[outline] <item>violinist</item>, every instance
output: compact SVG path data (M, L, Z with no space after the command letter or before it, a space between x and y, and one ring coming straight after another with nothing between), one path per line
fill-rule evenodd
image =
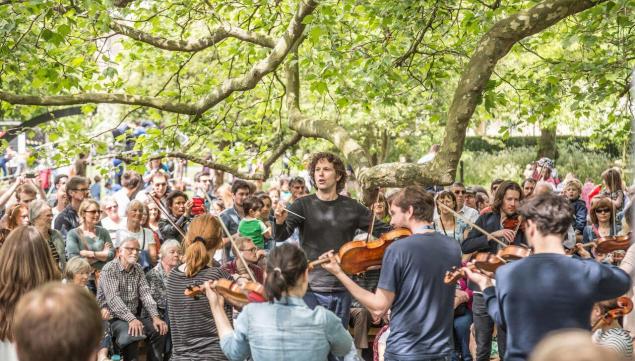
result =
M488 313L498 324L506 328L507 340L505 360L510 361L526 360L535 345L547 334L558 329L571 328L590 329L589 318L594 303L622 295L630 288L630 277L619 268L591 260L583 260L566 256L563 245L564 237L571 224L573 214L567 199L550 193L546 193L534 196L523 203L518 212L526 221L525 232L530 246L534 247L534 254L501 267L496 272L496 288L490 278L464 267L469 280L478 285L483 294Z
M275 214L274 237L277 242L283 242L292 235L295 229L299 228L300 244L310 260L315 259L329 250L338 250L344 244L352 240L357 230L368 231L372 216L371 211L355 200L339 194L344 188L347 176L344 164L336 155L324 152L314 154L309 165L309 172L316 189L316 193L299 198L287 208L280 202L276 207ZM311 308L321 305L334 312L342 319L342 324L348 326L351 297L342 284L332 275L319 266L309 273L309 289L304 298L305 302ZM376 220L373 230L373 235L378 236L388 230L388 226Z
M591 316L591 325L595 326L592 337L594 343L610 349L620 355L625 359L632 359L633 353L633 339L628 331L621 327L618 321L617 317L612 317L610 312L619 311L618 299L612 299L606 301L598 302L593 306L593 310ZM632 303L630 305L632 309Z
M251 303L247 304L237 318L233 328L228 316L224 311L224 299L213 290L209 282L205 283L206 293L213 316L218 329L221 348L229 360L241 361L249 358L255 360L291 360L324 361L329 353L339 356L344 356L351 352L355 353L351 336L334 313L322 307L310 309L302 299L308 288L308 279L309 275L306 256L296 245L284 244L271 251L266 268L265 293L271 302Z
M184 292L188 286L211 280L224 279L232 280L231 275L219 267L213 266L208 266L214 252L222 247L222 230L219 220L215 217L205 213L193 219L188 229L183 242L184 254L184 263L170 272L167 283L167 293L168 315L170 323L173 347L171 360L175 361L218 360L226 360L220 346L219 335L208 304L205 299L197 299L186 296ZM229 318L232 314L232 308L227 305L223 308Z
M617 235L621 229L620 224L616 222L613 204L609 197L598 197L593 200L590 211L590 223L585 226L583 233L582 242L585 243L591 242L597 239L604 237Z
M432 195L417 186L410 186L403 189L393 196L390 203L391 225L395 227L405 227L412 231L412 235L391 244L384 255L379 281L375 293L362 288L344 273L332 251L324 254L321 258L330 257L330 262L321 266L332 273L361 304L369 310L374 319L378 319L391 309L390 330L384 356L384 360L448 360L453 352L453 306L456 287L443 283L445 270L459 266L461 261L459 244L433 229L434 200Z
M492 206L492 211L482 215L476 220L475 224L503 242L518 245L527 244L522 231L517 231L518 223L511 229L504 228L504 222L514 220L519 221L517 217L517 209L523 197L522 189L517 183L510 181L504 181L498 186ZM476 361L488 361L490 356L493 330L495 326L494 322L488 314L482 292L474 291L472 307L477 347L476 356ZM477 251L485 251L495 255L501 245L490 239L474 227L461 245L463 253L471 253ZM499 355L505 354L505 331L497 326L497 336Z

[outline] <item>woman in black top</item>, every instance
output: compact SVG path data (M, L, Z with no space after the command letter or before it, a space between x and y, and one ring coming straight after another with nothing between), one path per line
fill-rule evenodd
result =
M192 207L192 201L188 199L187 195L180 191L172 191L167 197L166 199L168 215L159 220L158 226L159 228L159 235L162 240L166 241L170 239L175 239L182 243L183 238L180 232L174 227L173 222L181 231L186 232L188 226L192 219L191 211ZM170 217L172 222L165 218Z
M221 278L232 279L231 275L219 267L213 266L208 266L214 252L222 246L222 231L219 221L213 216L207 214L196 217L190 225L183 243L184 253L184 264L171 271L167 283L167 300L173 347L172 361L214 360L227 360L221 349L217 329L207 300L203 297L196 299L184 295L184 291L188 286L210 280L216 280ZM230 320L232 315L232 307L226 304L225 311Z

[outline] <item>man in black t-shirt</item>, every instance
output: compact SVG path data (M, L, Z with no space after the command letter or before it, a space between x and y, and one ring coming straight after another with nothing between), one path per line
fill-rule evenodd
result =
M391 309L390 331L384 356L385 360L419 361L424 360L449 360L453 351L452 335L453 331L453 306L455 287L444 283L444 272L461 264L461 252L459 246L455 240L434 231L433 227L434 197L419 187L414 186L403 189L393 197L390 203L391 226L411 229L413 235L394 242L388 247L384 255L379 282L376 291L372 293L359 286L341 270L337 258L331 250L320 257L330 257L331 261L322 265L323 268L335 275L359 302L370 311L375 320L381 317Z
M275 210L274 239L278 242L284 241L292 235L295 229L299 228L300 247L304 249L309 260L314 260L328 250L338 250L344 243L352 241L358 229L368 231L372 216L370 210L355 200L339 194L344 188L346 180L346 169L341 159L330 153L318 153L313 156L309 166L309 170L317 193L299 198L287 208L279 202ZM309 275L309 289L303 299L310 308L320 305L332 311L341 318L344 326L348 327L350 314L351 296L336 278L321 268L315 268ZM376 220L373 234L378 235L388 230L388 226Z

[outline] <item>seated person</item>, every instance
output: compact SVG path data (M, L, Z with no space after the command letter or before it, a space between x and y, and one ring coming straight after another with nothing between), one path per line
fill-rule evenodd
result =
M252 273L256 279L257 282L262 284L264 281L264 274L262 269L258 264L260 259L264 258L265 251L258 248L249 237L238 237L234 239L237 247ZM251 280L246 268L240 259L240 257L236 257L236 258L226 263L222 268L233 276L235 279L240 278L244 278Z
M140 245L136 238L126 238L121 244L118 257L104 266L101 272L101 276L98 286L97 298L101 307L106 307L111 314L110 325L115 344L121 349L124 361L137 361L138 351L138 341L145 339L148 333L155 331L164 336L167 332L167 325L159 316L156 303L151 295L149 286L141 266L137 263L140 251ZM151 324L153 329L145 330L138 313L140 301L152 320Z
M607 317L609 311L618 308L617 299L604 301L595 303L591 316L591 323L594 328L592 339L594 343L607 348L621 355L626 359L632 359L633 353L633 339L628 331L622 328L618 322L617 318Z

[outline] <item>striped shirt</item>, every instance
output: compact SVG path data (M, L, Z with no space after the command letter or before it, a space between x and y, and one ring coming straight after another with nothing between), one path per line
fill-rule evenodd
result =
M207 298L203 295L196 299L183 295L186 287L193 284L199 284L205 281L223 278L232 279L230 274L218 267L206 267L193 277L189 278L178 267L170 272L167 283L167 300L173 347L172 361L217 360L227 360L220 347L220 340ZM232 307L226 303L225 308L228 319L232 320Z
M604 330L599 329L594 333L592 338L593 342L599 345L610 349L626 358L630 359L633 355L633 340L629 332L622 328L612 328Z

